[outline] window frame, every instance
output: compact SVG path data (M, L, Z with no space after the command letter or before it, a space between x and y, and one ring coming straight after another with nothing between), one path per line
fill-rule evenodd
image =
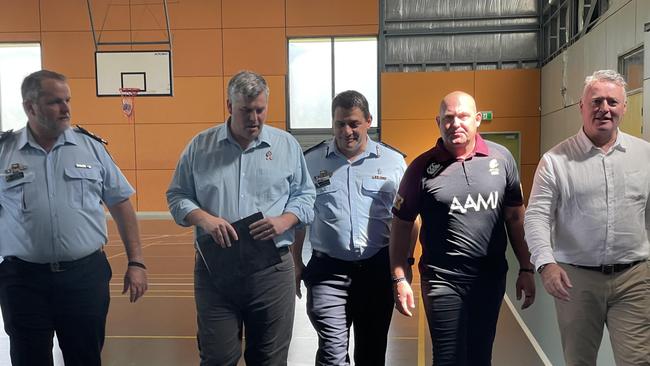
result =
M37 70L30 71L29 73L37 71L43 68L43 47L41 43L37 42L30 41L28 42L0 42L0 48L19 47L38 47L39 55L39 66ZM1 131L12 130L16 130L24 127L7 126L7 122L3 121L2 98L3 98L2 91L2 87L0 83L0 132ZM17 92L20 96L20 85L12 92ZM26 126L27 117L23 113L24 120ZM19 101L21 101L20 108L22 111L22 96ZM29 74L25 74L23 78L27 76ZM2 79L0 82L2 84Z
M629 87L629 76L626 72L627 68L625 61L632 57L640 54L642 62L643 69L645 69L644 56L645 49L642 43L641 45L630 50L618 56L618 71L625 79L627 81ZM641 77L641 83L639 87L627 90L627 95L630 95L638 93L643 92L643 81L644 73L642 70Z
M306 139L317 136L322 136L325 138L331 137L332 133L332 127L317 127L313 128L305 127L301 127L295 128L291 127L291 103L290 76L289 45L293 40L329 39L331 45L330 50L331 80L331 91L330 102L336 94L335 89L336 70L335 63L335 44L337 39L374 39L377 45L376 49L377 65L376 69L377 87L376 115L372 116L377 125L370 128L368 133L373 140L379 141L381 128L381 76L379 62L380 47L379 42L379 37L375 34L363 34L365 35L341 36L332 35L326 36L309 36L287 37L287 70L285 82L285 103L286 119L285 123L286 131L290 133L300 140L301 135ZM327 109L330 110L329 104Z

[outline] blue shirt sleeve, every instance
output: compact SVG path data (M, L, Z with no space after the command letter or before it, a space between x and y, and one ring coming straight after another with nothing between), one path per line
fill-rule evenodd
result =
M314 213L313 209L315 198L315 188L309 174L304 156L297 142L292 145L292 155L297 157L295 160L296 166L294 170L295 174L290 183L290 195L284 211L294 214L300 221L299 225L308 225L314 220Z
M200 208L196 200L196 193L192 166L194 146L196 142L196 137L185 149L181 155L166 194L169 210L176 223L182 226L191 226L185 219L188 214L192 211Z

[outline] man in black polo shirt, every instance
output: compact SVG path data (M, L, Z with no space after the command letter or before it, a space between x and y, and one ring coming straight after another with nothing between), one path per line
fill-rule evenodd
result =
M498 315L505 289L507 266L505 250L509 238L519 263L520 271L516 286L518 300L525 294L522 308L526 308L534 302L535 288L532 267L523 232L524 205L516 162L505 147L482 139L476 131L481 121L474 99L466 93L457 91L449 94L441 102L439 115L436 119L441 135L435 146L415 159L408 168L402 180L394 206L390 245L390 255L397 309L404 315L412 316L410 309L415 307L412 289L405 278L409 248L408 238L415 219L420 214L422 221L420 238L423 248L423 254L419 265L424 303L433 345L433 353L436 365L490 365Z

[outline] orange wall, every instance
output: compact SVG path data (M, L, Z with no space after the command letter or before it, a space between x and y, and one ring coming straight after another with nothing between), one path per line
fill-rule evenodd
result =
M283 128L285 119L285 81L287 69L287 37L346 35L374 35L378 34L379 2L375 0L188 0L168 2L173 45L174 97L154 97L138 98L135 103L136 116L133 125L122 115L120 97L96 98L93 39L85 0L0 0L0 42L41 42L43 67L68 75L73 97L73 120L108 140L110 152L137 190L136 207L141 211L166 211L165 191L180 153L191 137L199 131L222 121L228 114L224 103L228 78L241 69L250 69L265 75L271 87L269 124ZM481 130L522 131L522 176L527 192L539 151L539 70L514 70L440 73L393 73L381 75L382 139L408 153L411 159L434 143L437 133L433 120L442 96L452 90L460 89L475 94L480 109L494 111L495 120L482 125ZM91 0L97 32L101 31L102 41L149 41L166 39L164 16L160 5L131 5L111 0ZM108 50L131 49L112 45ZM161 4L156 0L136 3ZM138 45L132 49L152 49Z
M458 89L474 95L479 110L490 110L494 112L492 121L482 123L478 131L503 132L519 131L521 150L521 176L525 198L529 194L535 169L538 162L540 144L540 70L496 70L418 73L382 73L381 81L382 140L407 154L409 162L420 154L433 146L440 135L434 119L439 112L440 101L448 93Z

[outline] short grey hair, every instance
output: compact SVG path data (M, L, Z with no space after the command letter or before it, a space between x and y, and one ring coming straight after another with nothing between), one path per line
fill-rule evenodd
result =
M609 82L619 86L623 88L625 97L626 99L627 89L627 84L623 76L619 73L613 70L608 69L606 70L600 70L596 71L591 75L586 77L584 82L583 95L587 88L594 83L599 82Z
M48 70L44 69L32 73L26 77L24 79L21 86L21 92L23 101L30 101L34 102L37 101L41 94L42 90L42 81L46 79L52 79L57 80L63 82L67 82L67 78L62 74Z
M251 71L245 70L239 72L231 78L228 84L228 99L232 102L236 96L242 96L247 101L254 99L263 92L264 92L268 98L269 92L269 88L265 79L260 75Z

